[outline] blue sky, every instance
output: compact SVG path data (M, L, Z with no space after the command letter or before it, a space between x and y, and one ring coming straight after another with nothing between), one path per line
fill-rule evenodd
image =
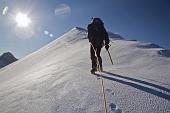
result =
M170 49L170 0L1 0L0 3L0 55L4 52L9 51L13 53L16 57L20 58L33 52L37 50L45 45L50 42L54 40L72 28L76 26L86 28L92 17L100 17L104 21L106 29L112 32L118 33L124 37L128 39L134 39L142 41L155 43L167 49ZM30 18L32 22L28 28L18 28L14 19L16 15L19 11L23 13L27 13ZM5 6L9 6L4 16L2 13L4 10Z

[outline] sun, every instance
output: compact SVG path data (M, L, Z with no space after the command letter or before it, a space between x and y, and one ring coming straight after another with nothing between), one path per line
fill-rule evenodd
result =
M18 27L28 27L30 25L31 21L31 19L27 16L28 15L20 12L16 15L15 20L16 22Z

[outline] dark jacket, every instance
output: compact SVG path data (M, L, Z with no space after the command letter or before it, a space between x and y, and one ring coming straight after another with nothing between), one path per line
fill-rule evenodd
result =
M103 27L105 26L99 26L93 23L92 23L88 25L88 36L89 42L93 44L93 46L98 47L102 47L104 44L107 45L109 44L109 39L108 34L105 28Z

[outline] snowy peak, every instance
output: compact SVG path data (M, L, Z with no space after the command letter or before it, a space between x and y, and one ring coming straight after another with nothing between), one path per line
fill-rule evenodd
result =
M82 32L87 33L87 30L83 28L79 27L73 27L73 28L66 33L66 34L71 32L78 33Z
M127 40L123 37L120 35L116 33L108 32L109 37L112 43L112 41L114 41L118 40L127 41L133 43L134 43L134 47L141 49L146 49L146 50L150 49L154 49L156 50L156 54L163 57L170 57L170 54L169 50L166 50L164 49L160 46L156 44L152 43L145 42L141 42L136 40ZM65 39L62 39L66 41L64 42L68 44L65 45L76 43L80 41L80 40L87 39L87 35L88 33L86 29L79 27L75 27L73 28L65 34L59 38L63 37Z
M76 27L72 28L72 29L62 36L62 37L67 38L66 40L70 42L71 41L75 40L86 39L87 37L87 30L83 28L79 27Z
M108 31L109 38L116 40L117 38L119 40L124 39L122 36L116 33L113 33ZM73 28L68 32L74 32L78 33L83 32L87 35L87 30L83 28L79 27L75 27ZM86 35L86 37L87 37L87 36Z
M164 50L166 49L158 51L158 54L165 57L170 57L170 50Z
M18 60L11 54L13 53L7 52L3 54L0 56L0 68L1 68L16 61Z
M141 44L136 47L140 48L144 48L146 49L153 48L163 48L161 47L160 46L153 43L139 43Z
M1 56L2 58L5 57L15 57L11 54L13 53L7 52L5 54L4 52Z
M158 55L162 56L163 57L170 57L170 50L167 50L160 46L156 44L152 43L146 43L148 42L144 43L146 42L142 42L134 41L139 43L136 44L136 46L137 48L149 50L151 49L152 50L156 50Z
M81 31L87 32L87 30L83 28L79 27L75 27L72 29L75 29Z
M109 38L116 39L114 40L119 39L120 40L125 39L120 35L115 33L109 32L108 31Z

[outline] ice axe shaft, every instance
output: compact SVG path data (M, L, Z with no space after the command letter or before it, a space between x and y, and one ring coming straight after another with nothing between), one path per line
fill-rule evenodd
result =
M107 51L109 55L110 60L113 66L113 63L111 55L108 49Z

